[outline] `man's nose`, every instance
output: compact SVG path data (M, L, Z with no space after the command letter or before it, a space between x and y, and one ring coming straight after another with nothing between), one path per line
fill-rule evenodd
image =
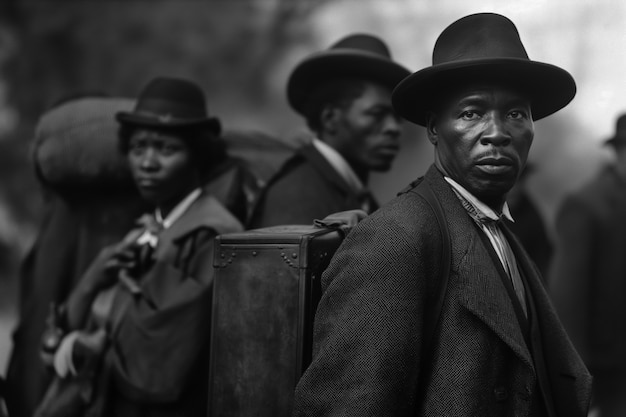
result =
M496 115L488 118L486 122L486 126L482 136L481 137L481 144L485 145L490 144L497 146L505 146L511 143L512 138L506 126L506 122Z
M385 117L383 128L383 132L390 135L395 136L399 136L401 132L402 121L399 117L394 114L390 114Z
M153 170L158 169L159 164L156 150L150 147L148 147L144 153L142 157L140 165L142 169L147 170Z

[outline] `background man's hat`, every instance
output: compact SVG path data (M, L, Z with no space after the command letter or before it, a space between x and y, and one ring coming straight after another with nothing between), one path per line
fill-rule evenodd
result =
M118 112L115 117L120 123L130 125L161 128L180 128L196 126L206 126L218 135L221 130L221 125L218 119L208 116L206 102L204 94L200 87L193 82L181 79L160 77L154 79L147 84L140 94L134 110L130 112Z
M315 53L304 60L297 66L291 74L287 86L287 96L290 104L298 113L303 113L305 104L311 92L323 81L341 77L356 77L371 80L393 89L397 83L410 74L410 71L393 61L388 48L382 40L374 36L366 34L354 34L343 38L334 44L327 50Z
M426 126L426 115L438 94L451 84L457 85L461 82L467 81L490 80L499 81L518 88L530 96L533 120L538 120L555 112L567 105L573 98L576 92L575 82L568 72L553 65L530 60L522 43L515 25L506 17L491 13L481 13L467 16L454 22L441 33L434 46L432 66L422 69L405 78L394 90L392 99L395 110L406 119L422 126Z
M614 135L610 138L605 141L606 144L614 145L619 144L626 144L626 114L622 114L616 121L616 126Z

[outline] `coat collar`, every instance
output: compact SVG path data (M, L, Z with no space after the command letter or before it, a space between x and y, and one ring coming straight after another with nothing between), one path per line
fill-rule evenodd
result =
M365 190L365 186L349 164L339 152L324 142L316 138L313 137L312 144L317 150L333 167L338 174L342 177L352 190L358 193Z
M334 186L340 189L344 194L353 195L357 193L328 161L312 144L308 144L301 147L298 151L305 159L309 161L314 168L318 171L321 176Z
M241 231L243 227L239 221L213 196L203 189L199 197L192 203L184 214L173 224L162 232L159 239L159 244L155 254L157 258L163 253L171 249L171 242L180 238L200 228L205 227L214 230L216 234L222 234Z

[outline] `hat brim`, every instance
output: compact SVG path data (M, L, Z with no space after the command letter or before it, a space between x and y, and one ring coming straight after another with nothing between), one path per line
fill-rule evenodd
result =
M610 145L614 146L618 144L626 144L626 137L622 136L614 136L605 140L604 143L606 145Z
M362 51L356 52L338 49L329 51L320 52L311 56L300 63L291 74L287 84L287 95L288 101L292 108L302 114L304 110L304 106L308 98L321 82L339 77L351 77L367 79L388 87L392 90L399 82L410 74L409 70L389 59L381 58L379 55Z
M576 95L576 83L567 71L553 65L524 59L507 58L503 59L491 59L460 61L432 66L416 72L402 80L393 91L392 100L395 111L404 118L419 125L426 126L427 114L431 110L436 98L450 86L477 81L491 81L503 83L517 89L527 95L530 100L533 120L539 120L565 107Z
M119 123L132 126L138 126L169 129L174 128L207 127L215 134L219 134L221 131L221 124L219 119L212 117L195 119L165 118L154 115L150 115L131 112L119 112L114 116Z

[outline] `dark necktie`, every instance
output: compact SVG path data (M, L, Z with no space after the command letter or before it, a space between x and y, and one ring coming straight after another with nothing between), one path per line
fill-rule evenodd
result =
M517 264L515 256L508 242L499 225L500 220L496 221L488 218L483 218L478 221L490 230L493 239L489 239L492 241L494 248L503 262L504 268L510 278L515 292L523 310L525 315L527 316L527 312L525 290L521 276Z

